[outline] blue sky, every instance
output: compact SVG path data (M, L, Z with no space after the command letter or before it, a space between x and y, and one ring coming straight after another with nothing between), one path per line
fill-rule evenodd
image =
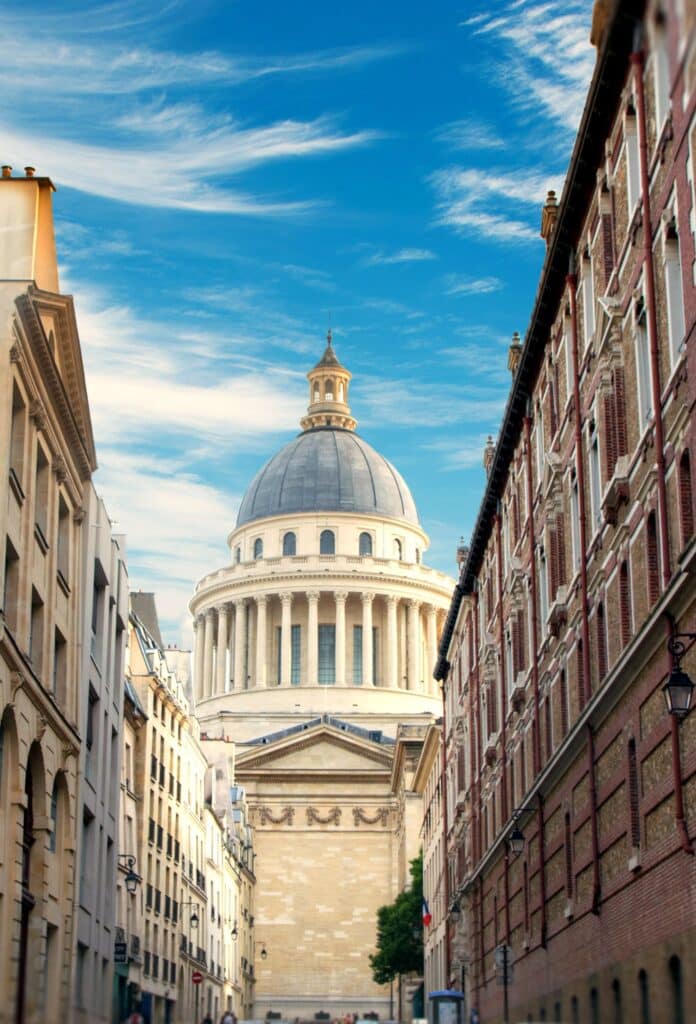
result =
M537 231L547 188L561 188L594 60L589 35L592 0L444 0L428 6L414 0L354 0L349 4L184 0L146 4L124 0L104 5L26 2L0 12L4 48L0 122L0 157L18 169L30 163L59 186L54 200L62 288L75 296L100 465L95 481L128 545L131 585L156 591L167 640L187 642L187 602L197 577L227 561L225 540L245 486L262 462L295 434L306 403L305 373L321 354L330 318L339 357L354 372L351 401L361 434L396 465L410 484L431 543L429 563L451 573L458 536L470 536L483 488L482 451L487 433L495 434L508 392L507 347L512 331L526 329L545 249Z

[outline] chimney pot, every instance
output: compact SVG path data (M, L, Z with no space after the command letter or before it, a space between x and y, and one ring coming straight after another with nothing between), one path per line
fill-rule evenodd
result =
M26 177L29 178L33 177L35 173L35 168L32 166L27 166L24 168Z
M545 204L542 210L542 219L540 233L541 237L545 240L548 249L558 213L558 205L555 190L548 190Z
M511 343L509 347L508 356L508 368L514 377L521 358L522 345L519 332L515 331L513 334Z
M12 169L11 165L2 165L1 169L2 173L2 178L10 178L12 175Z

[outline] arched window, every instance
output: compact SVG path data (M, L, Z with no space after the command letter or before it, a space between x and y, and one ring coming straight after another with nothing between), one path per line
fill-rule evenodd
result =
M283 555L292 556L296 555L296 537L295 532L286 532L283 538Z
M241 561L241 549L238 545L235 549L235 554L234 559L236 564L239 564Z
M675 1024L685 1024L682 971L680 958L674 954L669 961L669 968L671 983L672 1008L671 1021Z
M638 974L639 994L639 1009L640 1011L639 1024L651 1024L650 1004L649 993L648 976L645 970L641 969Z
M262 538L257 538L254 542L254 546L253 550L254 554L254 560L263 558L263 542Z
M421 553L419 548L416 548L415 556L416 558L416 564L420 564L421 562Z
M686 545L693 535L694 530L692 484L691 479L689 450L685 450L679 463L679 492L680 518L682 538L682 544Z
M326 380L324 389L326 401L333 401L335 392L334 387L334 381L330 378Z
M331 555L335 554L335 536L332 530L322 530L320 537L320 554L325 555Z
M359 554L362 556L372 556L372 538L370 534L366 532L361 532L359 539Z
M591 1016L590 1014L591 1024L600 1024L599 1007L599 997L598 990L593 987L590 992L590 1006Z
M571 1016L572 1024L579 1024L580 1020L579 1011L579 1002L577 996L573 996L571 999Z
M394 545L394 552L395 558L401 561L403 557L403 551L402 544L400 540L395 538Z
M623 1024L622 998L621 989L621 984L619 979L614 979L612 983L613 1011L613 1024Z

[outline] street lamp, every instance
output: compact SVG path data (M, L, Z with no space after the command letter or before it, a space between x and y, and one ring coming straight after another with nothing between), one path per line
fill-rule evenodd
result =
M131 896L135 894L138 886L142 879L135 870L136 859L134 855L126 854L118 854L119 866L125 870L125 886L127 891Z
M461 910L460 905L456 897L451 905L449 915L452 923L456 924L460 921L461 917Z
M191 928L197 928L199 923L198 904L196 901L180 901L180 907L189 906L195 908L190 912L189 923Z
M673 665L668 679L663 688L668 712L676 718L681 719L687 716L690 710L693 697L694 685L687 673L681 669L681 659L696 640L696 633L684 633L674 633L667 642L668 649L673 659ZM684 639L689 640L688 646L684 643Z
M233 927L231 931L231 935L232 939L236 939L238 935L238 932L237 923L235 920Z
M509 849L513 856L517 857L523 852L525 841L524 835L518 824L518 820L523 813L530 812L535 810L534 806L522 805L512 811L513 826L507 838Z
M255 949L259 944L262 947L259 955L261 959L265 961L268 957L268 953L263 940L255 941L254 945Z

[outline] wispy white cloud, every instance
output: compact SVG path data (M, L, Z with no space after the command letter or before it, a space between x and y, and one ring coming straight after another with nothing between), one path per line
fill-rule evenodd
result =
M456 150L492 150L504 148L505 142L500 136L496 134L491 125L469 118L465 118L445 124L437 130L436 139L451 149Z
M437 222L460 231L467 231L495 241L526 242L539 238L538 228L533 228L528 211L531 206L540 210L548 189L553 188L560 192L560 184L557 177L545 177L537 173L497 173L491 170L451 168L434 173L430 178L437 197Z
M364 261L365 265L371 266L376 265L388 265L405 263L410 262L420 262L433 260L437 258L436 254L429 249L419 248L403 248L391 253L386 253L379 251L367 256Z
M453 471L475 468L483 465L483 454L488 434L482 433L473 436L469 435L430 442L422 445L426 451L436 453L440 456L440 463L442 470Z
M499 278L492 276L477 278L462 277L455 274L451 274L446 276L445 285L445 290L447 295L459 296L465 296L487 294L500 290L503 286L503 282Z

